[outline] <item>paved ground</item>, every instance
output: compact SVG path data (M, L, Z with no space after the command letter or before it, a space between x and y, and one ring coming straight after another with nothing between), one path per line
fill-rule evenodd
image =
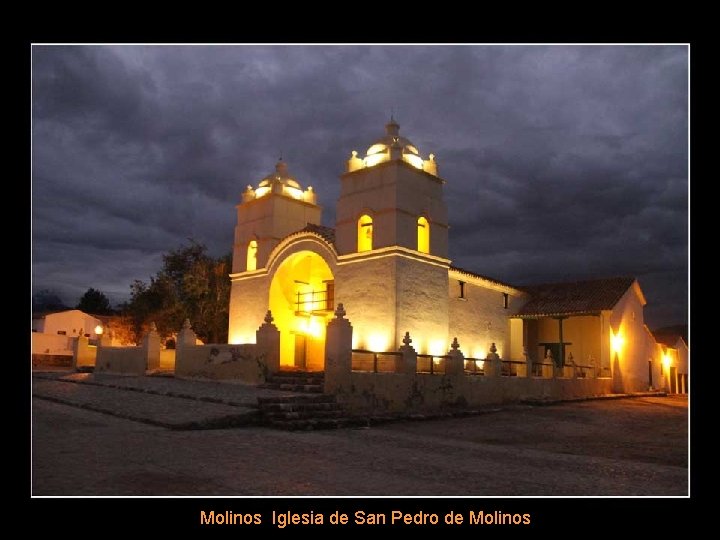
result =
M316 432L287 432L255 427L198 431L171 430L37 398L33 399L33 495L537 495L687 495L687 400L679 397L595 401L538 407L517 407L475 417L389 424L379 427ZM35 379L33 392L86 391L109 393L107 399L85 394L87 400L105 399L115 407L137 407L137 399L157 399L157 409L171 415L198 406L242 408L121 389ZM60 385L43 389L38 383Z

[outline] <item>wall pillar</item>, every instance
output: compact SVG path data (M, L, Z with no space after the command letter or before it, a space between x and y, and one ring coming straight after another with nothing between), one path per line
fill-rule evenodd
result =
M146 362L146 369L149 370L158 369L160 366L160 356L161 342L159 334L158 335L156 324L151 322L149 331L143 338L142 342L143 352Z
M445 375L460 375L464 374L464 356L459 348L460 347L456 336L452 342L450 351L448 351L449 358L445 358Z
M325 345L325 373L324 392L329 393L334 393L339 389L349 387L352 368L352 338L353 328L349 321L343 317L346 313L343 304L339 303L335 311L335 317L327 325Z
M413 375L417 372L417 351L411 346L412 340L408 332L406 332L403 341L403 345L399 349L403 356L395 356L395 373L401 373Z
M176 341L176 356L175 369L176 373L182 372L182 366L184 366L184 355L187 348L195 346L197 337L191 326L190 320L186 318L181 329L178 333Z
M527 346L523 346L523 355L525 359L526 367L526 377L532 377L533 375L533 362L531 357L529 354Z
M497 349L495 343L493 342L483 364L485 376L493 376L497 377L502 375L502 363L500 358L497 353Z
M277 327L273 323L274 319L270 310L268 310L265 316L263 323L256 332L256 342L259 352L263 353L265 357L265 364L267 368L267 375L271 375L277 373L280 368L280 333Z
M73 345L73 358L72 365L73 369L76 369L80 366L90 366L95 365L96 355L94 355L89 345L89 339L83 335L79 335L77 339L74 340Z

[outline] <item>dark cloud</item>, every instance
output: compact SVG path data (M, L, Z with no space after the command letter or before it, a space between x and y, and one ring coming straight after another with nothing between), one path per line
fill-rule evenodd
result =
M687 104L688 53L684 46L301 46L35 46L32 51L33 129L33 287L56 287L72 303L89 286L105 289L115 300L123 299L133 278L146 279L158 269L162 252L192 237L205 242L216 255L231 250L236 204L243 189L269 173L281 153L301 182L314 186L325 209L324 221L332 226L339 175L351 150L363 150L381 133L390 109L394 109L403 131L425 153L434 152L447 186L453 263L514 283L628 274L639 276L649 301L646 314L651 324L669 324L687 319Z

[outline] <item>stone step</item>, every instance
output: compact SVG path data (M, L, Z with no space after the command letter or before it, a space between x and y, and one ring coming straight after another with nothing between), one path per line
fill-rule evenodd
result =
M320 385L324 384L324 379L316 377L282 377L272 376L267 379L267 383L280 384L308 385Z
M294 376L317 377L324 377L326 372L322 371L316 371L294 370L288 370L282 369L274 375L281 376Z
M270 403L335 403L335 395L316 394L318 395L295 394L297 395L264 397L258 397L258 403L261 407L265 404Z
M274 383L271 382L260 385L261 388L278 390L287 391L299 392L314 393L323 393L323 386L318 384L317 385L303 384L296 384Z
M261 410L270 412L279 411L317 411L332 410L338 408L338 404L330 402L312 403L303 403L265 403L260 405Z
M319 419L338 418L343 417L346 413L341 409L337 409L335 410L311 411L262 411L263 417L271 422L278 421L283 421L303 419L313 420L314 419Z
M304 430L324 430L337 429L351 427L364 427L368 426L368 422L366 418L348 417L340 417L336 418L310 419L300 419L283 421L279 420L271 421L268 425L273 428L291 431Z

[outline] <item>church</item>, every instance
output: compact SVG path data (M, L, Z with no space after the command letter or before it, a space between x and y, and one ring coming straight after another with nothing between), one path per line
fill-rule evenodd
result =
M234 236L229 323L229 344L254 343L258 323L269 309L280 332L280 368L322 372L324 368L326 327L341 302L353 325L352 351L397 351L408 331L418 354L440 357L448 353L455 338L467 359L484 360L491 352L508 362L509 371L530 360L557 366L579 366L593 371L593 377L612 377L615 391L642 391L669 386L668 353L655 343L643 320L644 295L636 279L624 277L520 287L453 266L448 254L448 211L443 194L444 184L434 154L424 155L411 141L400 134L400 125L391 117L383 135L371 144L362 158L353 150L340 179L341 187L334 228L321 226L322 210L314 190L293 176L287 163L280 160L272 173L242 193ZM674 377L687 383L687 366L675 366Z

